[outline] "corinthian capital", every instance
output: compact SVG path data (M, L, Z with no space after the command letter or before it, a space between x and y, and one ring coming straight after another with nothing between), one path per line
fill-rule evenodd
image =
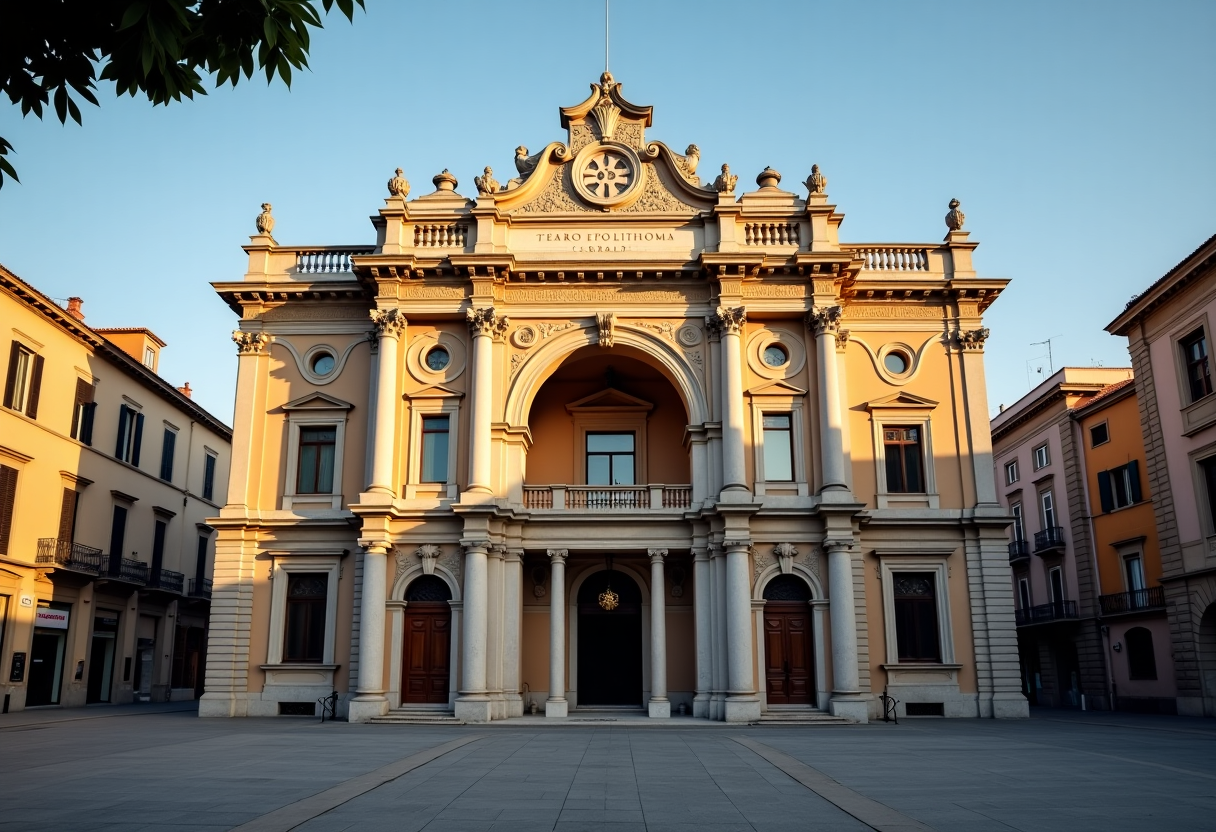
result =
M806 315L806 323L816 336L824 334L835 334L838 330L842 314L842 308L838 305L827 307L815 307Z
M232 339L238 347L238 355L258 355L270 341L270 336L262 332L245 332L237 330L232 333Z
M548 549L547 554L552 562L565 562L568 556L568 549Z
M718 306L713 315L707 316L706 320L708 325L719 330L723 334L739 334L746 321L746 311L744 307L726 307Z
M408 322L399 308L371 310L369 314L378 336L395 338L400 337Z
M471 335L475 336L482 335L498 339L504 335L509 325L509 317L497 315L493 307L487 307L480 309L470 308L466 310L466 318Z
M966 331L959 329L956 334L959 345L963 351L982 352L986 341L990 333L989 328L981 328L973 330Z
M648 550L648 556L652 563L662 563L664 559L668 554L668 549L664 548L652 548Z

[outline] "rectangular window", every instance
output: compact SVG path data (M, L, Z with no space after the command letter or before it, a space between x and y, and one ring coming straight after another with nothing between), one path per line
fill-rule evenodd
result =
M167 524L161 520L155 520L152 559L150 573L151 584L156 585L159 581L163 567L165 543Z
M206 577L206 568L207 556L209 545L209 538L201 535L198 538L198 542L196 554L195 579L195 587L201 590L203 582Z
M1061 567L1055 567L1050 570L1049 579L1050 589L1053 603L1060 603L1066 600L1065 596L1063 579Z
M79 493L71 488L64 488L62 494L61 509L59 522L58 541L69 543L73 541Z
M762 414L764 479L773 482L782 481L789 482L794 480L793 465L792 415L788 413L781 414Z
M448 479L448 472L450 432L450 416L423 416L422 421L422 432L420 481L424 483L446 483Z
M94 398L94 385L83 379L77 379L74 401L70 436L86 445L92 445L92 436L93 418L96 405Z
M1143 566L1143 561L1141 555L1137 554L1124 558L1124 568L1128 590L1134 592L1146 588Z
M935 589L936 577L934 573L894 573L893 578L893 593L898 655L900 662L941 662L941 657Z
M1212 393L1212 387L1205 333L1202 327L1181 340L1181 345L1191 403Z
M1098 473L1099 496L1103 512L1108 512L1140 502L1142 497L1138 467L1138 461L1134 460L1125 465L1111 470Z
M208 500L213 500L216 462L216 456L212 454L206 454L205 456L202 498Z
M887 493L921 493L925 492L923 469L923 460L920 427L900 426L883 427L883 433L887 487Z
M1023 511L1022 503L1018 502L1011 505L1011 512L1014 518L1013 527L1014 541L1025 541L1025 533Z
M36 354L16 341L12 341L10 351L10 356L4 393L3 403L5 407L24 413L31 418L37 417L44 358Z
M324 651L328 578L326 573L293 573L287 573L285 632L283 661L319 663L324 660Z
M127 510L124 506L114 505L113 510L109 557L109 571L113 574L121 574L121 564L124 554L125 524L127 517Z
M1057 520L1054 505L1054 499L1052 491L1048 490L1040 493L1041 518L1044 530L1057 527Z
M120 410L115 454L116 458L137 467L139 466L144 420L144 415L124 404L120 406Z
M1095 447L1104 444L1110 440L1109 433L1108 423L1104 422L1090 428L1091 447Z
M165 428L162 446L162 457L160 471L160 479L167 481L172 481L174 456L176 437L176 433L170 429Z
M324 427L300 427L300 438L297 486L296 494L325 494L332 493L334 472L333 468L336 437L336 428L332 426Z
M1048 450L1048 446L1046 443L1033 449L1033 455L1034 469L1037 470L1045 467L1050 463L1050 459Z
M0 464L0 555L8 555L11 536L12 522L15 509L15 495L18 471L14 468Z
M1005 465L1005 481L1008 486L1015 483L1020 479L1019 468L1017 460L1013 460Z
M586 484L591 485L635 485L634 433L586 433Z
M1018 579L1018 591L1020 606L1021 610L1029 609L1031 605L1030 584L1028 579L1023 577Z
M155 370L156 360L156 355L153 349L146 346L144 354L144 364L147 368Z

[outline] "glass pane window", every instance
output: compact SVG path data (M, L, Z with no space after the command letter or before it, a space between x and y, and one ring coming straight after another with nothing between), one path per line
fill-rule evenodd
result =
M1127 586L1129 590L1133 591L1145 589L1145 582L1142 558L1138 555L1125 558L1125 570L1127 581Z
M793 481L792 414L763 414L762 419L764 476L766 481Z
M1195 401L1206 396L1212 392L1212 386L1205 333L1200 328L1184 339L1181 343L1191 401Z
M450 416L424 417L422 421L422 436L420 481L426 483L446 483L448 479L449 446L450 434Z
M1056 517L1054 509L1054 500L1052 491L1043 491L1040 496L1042 511L1043 528L1048 529L1056 527Z
M894 573L893 578L893 594L898 656L900 662L941 662L937 608L935 594L936 576L932 573Z
M1047 466L1050 462L1050 458L1048 450L1048 446L1045 444L1034 449L1033 453L1034 461L1034 468L1037 470Z
M1049 575L1049 579L1052 601L1057 603L1066 600L1062 574L1062 570L1058 567L1051 569Z
M921 493L925 491L921 437L922 430L918 427L889 426L883 428L883 434L887 488L887 493Z
M1025 536L1023 510L1022 504L1019 502L1011 505L1011 512L1014 518L1013 527L1014 541L1025 541Z
M635 485L635 474L634 433L586 433L586 468L588 485Z
M285 637L283 657L285 662L322 662L324 658L328 577L327 573L288 573L287 593L285 616Z
M1028 609L1031 605L1031 599L1029 582L1025 577L1018 580L1020 609Z
M297 494L319 494L332 493L334 470L334 456L336 440L336 428L331 426L324 427L304 427L300 429Z
M1006 484L1012 484L1017 482L1019 478L1018 462L1015 460L1005 464L1005 478Z

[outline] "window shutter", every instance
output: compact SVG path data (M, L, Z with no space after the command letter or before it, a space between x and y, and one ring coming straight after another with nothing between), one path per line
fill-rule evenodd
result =
M120 414L118 422L118 428L115 455L116 459L124 459L124 441L128 427L131 411L125 404L120 406Z
M1101 512L1106 513L1112 511L1114 507L1114 503L1110 472L1104 471L1098 473L1098 481L1101 506Z
M1142 494L1137 460L1133 460L1127 464L1128 473L1130 482L1130 498L1133 503L1138 503L1143 499Z
M73 540L75 517L77 502L77 492L70 488L64 488L62 498L58 537L58 541L69 541Z
M7 408L12 408L16 381L19 351L18 343L15 340L11 342L10 355L4 392L3 402L3 406Z
M84 405L82 412L83 422L80 433L80 440L83 444L91 446L93 432L94 416L97 405L95 402L90 402Z
M135 424L134 445L132 455L131 464L138 467L140 462L140 452L141 448L143 427L145 418L143 414L135 414Z
M8 555L12 519L15 506L15 494L17 479L17 470L8 466L0 465L0 555Z
M40 390L44 364L44 357L40 355L34 355L29 392L27 397L26 416L36 420L40 395Z
M173 431L166 429L163 440L162 455L160 478L167 481L172 481L173 463L176 435Z
M93 400L93 385L83 379L77 378L70 436L83 442L83 416L88 404Z

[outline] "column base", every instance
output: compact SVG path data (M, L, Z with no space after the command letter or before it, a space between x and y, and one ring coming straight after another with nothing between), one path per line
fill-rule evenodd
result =
M660 701L652 699L648 704L648 714L650 718L659 718L666 719L671 717L671 705L670 701L665 699Z
M202 718L230 718L247 716L248 703L244 692L238 696L218 694L204 694L199 701L198 716Z
M506 718L522 717L524 713L524 705L523 698L517 693L506 694Z
M487 723L491 721L492 715L492 703L488 696L482 695L473 695L458 698L454 705L454 715L457 719L467 723Z
M357 696L348 703L348 722L355 723L368 722L371 718L385 715L388 710L388 701L385 696L376 694Z
M869 704L864 700L857 697L835 697L830 700L830 711L833 716L841 717L860 724L867 724L869 720Z
M721 721L724 717L724 705L723 707L724 697L720 694L713 694L710 699L709 712L709 719L716 721Z
M1029 705L1025 696L1020 693L1015 694L994 694L991 702L993 718L1002 719L1008 719L1029 718Z
M724 703L724 720L728 723L740 723L744 724L758 722L761 716L760 703L758 698L753 696L741 696L737 697L728 697Z
M548 718L564 718L568 716L568 700L547 700L545 704L545 716Z
M693 702L692 713L695 718L710 718L710 699L708 694L697 694L694 698Z

